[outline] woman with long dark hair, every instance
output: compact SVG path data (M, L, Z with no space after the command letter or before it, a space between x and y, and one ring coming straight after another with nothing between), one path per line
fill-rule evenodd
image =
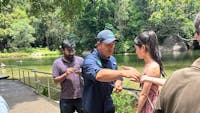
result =
M145 31L135 38L134 42L134 46L136 50L136 53L139 59L144 59L145 64L144 67L143 71L143 75L153 77L160 78L161 76L165 76L164 70L163 69L163 65L161 61L161 55L159 50L157 37L155 32L153 31ZM153 112L153 108L157 98L159 92L158 91L158 85L148 81L143 81L145 82L141 83L142 89L139 99L136 113L151 113Z

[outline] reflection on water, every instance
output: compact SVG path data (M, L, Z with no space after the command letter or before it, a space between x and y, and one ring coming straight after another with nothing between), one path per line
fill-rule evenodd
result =
M189 51L185 52L173 52L169 54L170 53L163 53L162 55L162 59L165 70L169 70L173 71L178 69L181 68L186 67L191 65L193 61L199 57L200 57L200 51ZM118 65L127 65L132 66L137 68L138 67L142 67L144 64L143 60L138 59L136 55L134 54L130 55L115 55L116 59L117 57Z

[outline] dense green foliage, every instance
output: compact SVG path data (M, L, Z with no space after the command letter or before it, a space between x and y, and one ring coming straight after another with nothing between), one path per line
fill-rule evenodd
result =
M137 99L133 96L134 95L132 94L137 92L133 92L123 91L119 93L112 93L112 97L114 101L114 103L116 110L117 113L130 113L135 112L137 105Z
M187 39L192 38L194 30L193 21L195 15L200 9L200 0L0 0L0 52L10 52L19 51L20 48L25 50L30 47L46 47L51 50L55 50L59 48L62 41L66 39L76 42L77 46L77 52L80 53L85 50L92 50L95 45L95 38L97 33L103 29L111 29L116 35L120 42L117 43L117 49L116 53L133 52L132 44L132 40L141 32L145 30L154 30L158 35L160 43L167 37L177 35Z

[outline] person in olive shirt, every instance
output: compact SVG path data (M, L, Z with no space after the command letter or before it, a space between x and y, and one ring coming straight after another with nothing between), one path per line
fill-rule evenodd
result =
M71 42L67 41L63 41L62 46L62 51L63 55L62 57L55 60L52 67L52 74L55 83L60 83L61 87L60 104L60 109L61 113L74 113L75 111L75 110L79 113L83 113L82 101L83 85L83 81L80 75L81 74L80 70L83 62L83 58L78 56L75 56L75 49L74 51L75 46L76 45Z
M137 80L141 79L140 78L140 74L135 70L137 69L132 68L128 70L117 70L117 63L115 57L112 56L114 50L116 38L112 31L108 30L104 30L100 32L99 32L97 36L97 48L90 54L84 59L83 68L82 68L84 80L83 104L84 109L86 113L115 113L115 109L111 96L111 94L113 90L113 85L115 88L115 92L120 92L122 89L122 81L121 77L135 78Z
M200 58L199 58L189 67L188 67L175 71L171 76L165 83L164 87L163 87L161 92L154 109L154 113L200 113L200 93L199 89L200 85ZM197 38L200 46L200 11L196 16L195 21L194 19L195 33L195 38Z

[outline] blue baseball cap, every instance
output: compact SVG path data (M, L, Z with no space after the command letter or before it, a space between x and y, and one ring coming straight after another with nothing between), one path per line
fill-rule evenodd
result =
M114 41L118 41L115 37L114 33L112 31L108 30L101 30L103 31L99 32L96 38L97 38L97 42L98 41L108 44Z

